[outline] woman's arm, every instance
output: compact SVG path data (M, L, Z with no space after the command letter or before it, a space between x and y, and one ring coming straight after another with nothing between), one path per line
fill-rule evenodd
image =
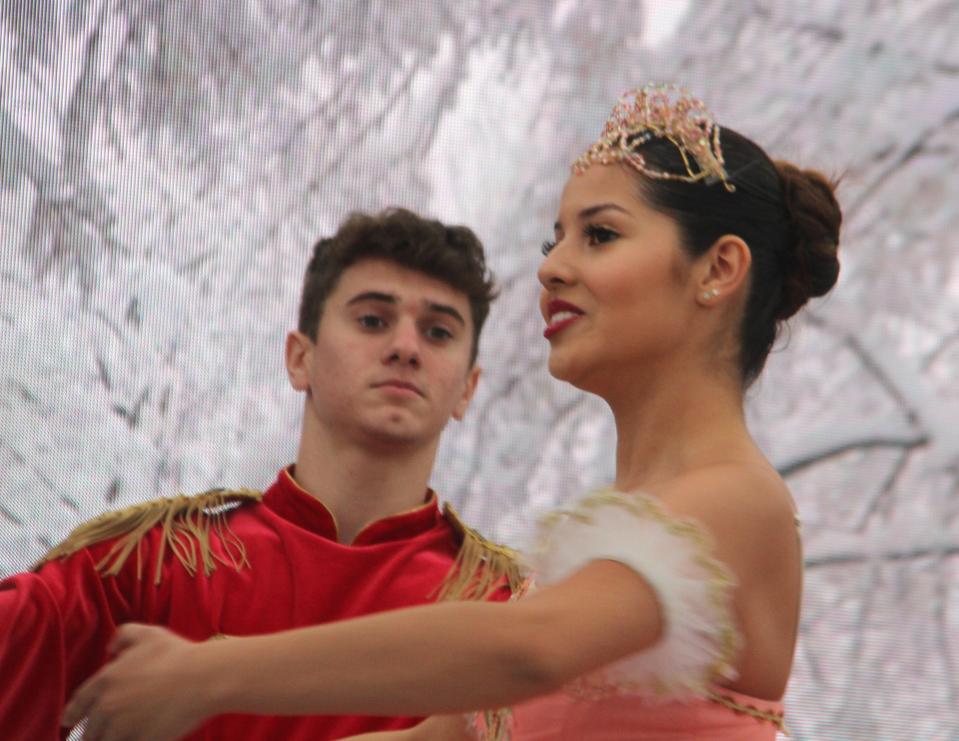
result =
M529 598L505 604L462 602L411 608L328 625L265 636L190 644L154 629L142 628L125 631L118 646L119 658L80 689L63 719L67 725L88 714L92 737L168 738L185 732L210 715L231 712L286 715L323 714L430 715L506 705L555 690L573 678L655 643L662 631L659 606L652 588L635 571L612 561L593 561L556 586L541 589Z

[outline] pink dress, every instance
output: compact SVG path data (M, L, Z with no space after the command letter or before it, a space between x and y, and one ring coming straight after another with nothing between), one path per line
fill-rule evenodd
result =
M731 663L740 642L732 614L733 579L726 568L713 557L709 536L698 524L672 516L653 496L604 490L587 496L571 509L552 513L541 524L538 542L531 559L537 586L558 582L593 560L606 559L620 562L638 572L656 592L664 616L664 635L656 645L578 680L562 692L521 703L511 709L483 714L473 720L478 737L489 741L773 741L784 728L782 703L750 697L719 686L736 675Z
M516 706L513 710L511 734L514 741L774 741L778 730L784 730L782 703L762 700L717 687L716 692L728 705L708 698L646 704L634 696L614 696L603 699L580 699L561 693L541 698Z

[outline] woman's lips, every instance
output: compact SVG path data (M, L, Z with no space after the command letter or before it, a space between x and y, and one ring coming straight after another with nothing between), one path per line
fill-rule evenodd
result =
M547 311L548 315L547 326L544 331L544 337L548 339L564 329L582 317L584 312L575 305L562 300L554 299L547 304Z
M580 319L582 315L577 314L570 312L562 312L552 317L548 326L543 330L544 337L548 339Z

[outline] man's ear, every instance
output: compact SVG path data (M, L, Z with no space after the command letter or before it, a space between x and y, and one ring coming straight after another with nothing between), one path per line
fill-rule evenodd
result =
M452 418L458 421L463 418L468 408L470 402L474 394L482 372L480 366L474 364L468 373L464 383L463 392L452 413Z
M701 266L696 284L697 301L704 306L716 305L724 303L731 298L739 295L747 284L751 262L751 253L747 244L737 235L723 235L716 240L706 253L700 258Z
M287 334L285 346L285 361L289 380L292 387L298 391L309 391L314 344L306 334L296 330L292 330Z

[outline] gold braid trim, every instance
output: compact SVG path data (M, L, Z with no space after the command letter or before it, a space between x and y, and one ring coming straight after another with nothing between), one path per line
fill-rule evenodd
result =
M102 575L117 576L132 553L136 550L138 580L142 575L141 542L150 530L158 526L162 528L162 540L157 556L154 584L160 584L164 554L168 546L190 575L195 577L201 563L205 574L209 576L216 569L216 562L230 563L236 570L249 565L245 546L230 528L225 515L234 508L229 505L262 501L262 492L245 489L231 490L214 489L192 496L181 495L153 500L103 514L75 528L66 539L49 551L32 569L38 569L47 562L71 555L85 548L108 539L119 538L95 567ZM213 552L210 538L211 530L216 534L226 555L222 556Z
M451 504L445 503L443 509L444 515L462 539L460 550L454 563L438 592L437 601L458 600L470 600L477 601L486 599L505 582L514 595L518 594L526 582L519 565L517 552L505 546L489 541L474 529L465 524ZM511 708L486 710L480 714L485 723L484 741L508 741L510 737L511 719Z
M512 728L512 713L511 708L502 708L479 712L471 725L474 737L483 741L510 741ZM482 718L482 725L478 723Z
M784 721L784 715L780 712L769 710L762 710L753 706L736 702L733 698L710 689L707 693L708 699L732 710L735 712L747 715L758 720L770 722L781 732L786 736L790 735Z
M511 592L520 588L524 581L518 563L518 555L514 550L488 540L464 523L452 505L445 503L443 510L444 515L463 540L456 560L439 589L437 601L458 600L484 600L500 587L504 578Z

